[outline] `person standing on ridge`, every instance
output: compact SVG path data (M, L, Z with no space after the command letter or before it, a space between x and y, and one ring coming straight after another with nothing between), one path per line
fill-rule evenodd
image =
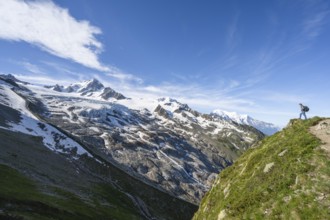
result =
M306 114L307 111L308 113L309 109L306 105L305 107L302 103L299 103L301 110L300 116L299 119L301 119L302 115L305 117L305 121L307 119Z

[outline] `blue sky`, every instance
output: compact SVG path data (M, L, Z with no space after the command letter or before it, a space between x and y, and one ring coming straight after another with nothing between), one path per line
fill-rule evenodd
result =
M0 73L7 74L11 73L26 81L47 84L66 84L95 77L127 96L155 98L169 96L189 105L200 112L208 113L215 109L221 109L250 115L255 118L282 125L299 115L299 102L306 104L312 109L307 116L329 116L330 48L330 2L326 0L221 0L87 0L73 1L65 0L43 1L0 0Z

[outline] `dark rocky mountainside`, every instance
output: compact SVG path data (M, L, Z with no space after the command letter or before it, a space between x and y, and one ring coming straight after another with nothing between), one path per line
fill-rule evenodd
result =
M92 155L83 149L80 144L76 142L54 127L38 120L26 112L25 105L21 105L23 100L8 91L3 83L0 87L1 100L0 107L0 171L1 175L0 182L0 219L105 219L190 219L197 207L185 201L175 198L167 193L154 188L132 177L96 155Z

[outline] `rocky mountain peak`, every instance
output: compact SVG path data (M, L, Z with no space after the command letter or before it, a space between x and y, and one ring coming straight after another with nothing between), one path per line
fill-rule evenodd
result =
M166 118L170 118L171 116L169 112L160 105L158 105L154 111L155 112L159 114L159 115L164 117Z
M14 81L19 81L15 78L16 77L11 74L1 74L0 77L4 79L10 79Z
M52 90L59 92L61 92L63 90L63 86L61 86L57 84L51 88L54 89ZM46 86L46 88L47 88L47 87Z
M159 98L158 101L163 108L173 113L174 112L189 111L191 110L189 106L187 104L183 104L179 102L175 99L168 97L162 97L164 98Z
M107 100L111 98L118 99L116 100L126 99L126 97L120 93L116 92L116 91L109 87L105 87L101 82L94 78L90 80L86 80L82 82L74 83L66 87L57 84L53 86L45 86L45 88L48 88L58 92L76 93L80 93L81 96L86 96L91 97L100 98L104 100Z
M110 98L114 98L118 100L126 99L126 97L120 93L116 92L116 91L109 87L105 87L101 95L102 98L106 100L108 100Z
M104 85L96 79L94 77L93 79L85 81L82 84L81 82L81 87L79 88L77 92L93 92L98 91L104 88Z
M24 84L28 84L27 82L23 82L23 81L17 79L14 75L10 74L0 74L0 78L6 81L17 82L23 83Z

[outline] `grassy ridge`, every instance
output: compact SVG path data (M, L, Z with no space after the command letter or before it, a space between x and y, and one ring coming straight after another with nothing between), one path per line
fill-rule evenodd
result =
M290 125L282 131L265 139L256 147L247 151L230 167L221 172L212 189L206 195L202 201L198 212L195 214L194 219L206 219L210 220L215 219L328 219L330 203L329 199L330 189L330 164L329 159L322 151L316 148L321 144L318 139L309 133L309 128L319 122L321 118L314 118L306 121L298 120L291 120Z

